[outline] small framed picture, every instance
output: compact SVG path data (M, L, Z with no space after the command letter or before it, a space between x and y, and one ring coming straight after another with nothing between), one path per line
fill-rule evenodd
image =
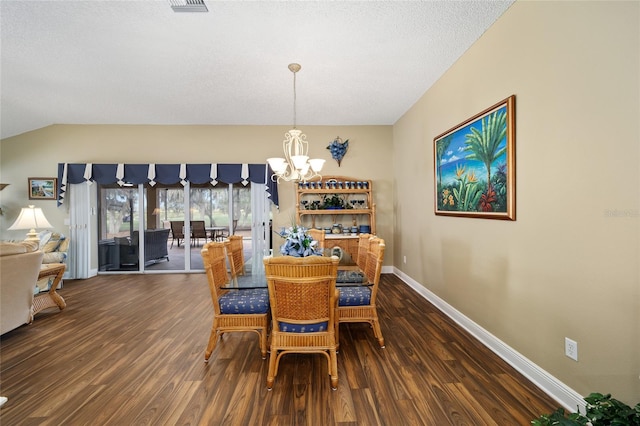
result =
M56 196L57 178L50 178L34 177L32 178L28 178L28 183L29 199L34 199L55 200Z

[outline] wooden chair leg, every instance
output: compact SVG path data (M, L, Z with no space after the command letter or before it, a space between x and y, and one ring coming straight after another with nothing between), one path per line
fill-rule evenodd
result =
M339 311L339 289L335 289L335 293L334 322L335 320L334 329L336 347L336 351L339 351L339 327L340 323L339 320L340 316Z
M376 318L372 320L372 326L374 333L374 335L378 341L379 344L381 348L385 348L385 344L383 335L382 334L379 322L377 318Z
M337 390L338 384L337 360L336 350L330 350L329 359L330 357L329 364L329 369L331 377L331 386L332 390Z
M214 318L210 335L207 347L205 351L205 364L209 359L212 353L216 346L218 339L217 326L217 322L215 318Z
M273 385L277 369L277 351L272 348L269 359L269 366L267 376L266 383L268 390L272 390Z
M207 347L205 353L205 362L209 362L208 361L212 353L216 346L218 340L218 336L216 330L212 329Z
M266 359L267 355L267 329L261 329L260 334L260 344L262 359Z

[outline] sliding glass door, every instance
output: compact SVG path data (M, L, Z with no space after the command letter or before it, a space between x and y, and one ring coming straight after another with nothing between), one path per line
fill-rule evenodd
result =
M244 237L245 259L248 263L256 256L255 249L263 253L267 233L263 228L268 219L268 209L259 212L259 218L254 215L256 197L260 199L258 205L269 205L263 185L249 185L220 183L216 185L188 183L184 185L141 184L134 186L100 185L98 193L99 201L99 269L100 273L115 272L180 272L200 271L204 269L200 251L207 241L220 240L235 233ZM258 233L254 228L256 223L262 227Z
M204 268L200 250L205 243L214 239L221 239L229 235L228 229L229 217L229 193L227 184L218 183L215 187L209 184L191 185L190 194L189 206L192 241L192 255L190 261L190 268L193 270L203 270Z
M144 183L145 198L146 202L144 208L147 226L144 231L144 244L145 256L143 265L146 272L171 271L184 271L187 253L184 248L189 243L188 230L184 228L186 218L184 206L184 189L182 185L167 185L157 184L153 186Z
M198 250L192 251L191 264L191 270L199 270L203 269L202 259L199 252L204 240L221 240L230 235L243 235L245 248L245 259L251 256L251 185L217 183L214 187L209 184L197 185L191 185L190 192L190 204L192 244Z
M138 256L132 243L136 231L139 227L140 216L139 211L139 196L137 187L129 186L106 185L100 187L98 192L100 213L98 222L99 230L98 245L99 271L137 271L139 267Z

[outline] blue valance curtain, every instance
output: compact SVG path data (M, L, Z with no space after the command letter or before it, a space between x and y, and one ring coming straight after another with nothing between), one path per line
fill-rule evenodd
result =
M95 181L101 184L149 184L153 187L156 183L165 184L174 184L180 182L183 186L188 182L197 184L210 183L214 186L218 182L229 184L242 182L245 186L249 182L266 185L268 196L275 205L279 205L277 185L271 178L273 172L267 164L173 164L124 164L58 163L58 174L57 201L59 207L63 203L68 184L76 184Z

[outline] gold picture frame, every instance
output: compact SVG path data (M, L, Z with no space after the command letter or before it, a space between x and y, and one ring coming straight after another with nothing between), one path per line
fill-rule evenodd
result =
M56 200L57 178L39 177L28 177L28 194L30 200Z
M436 215L509 220L515 220L515 95L511 95L438 136L434 139L435 209Z

